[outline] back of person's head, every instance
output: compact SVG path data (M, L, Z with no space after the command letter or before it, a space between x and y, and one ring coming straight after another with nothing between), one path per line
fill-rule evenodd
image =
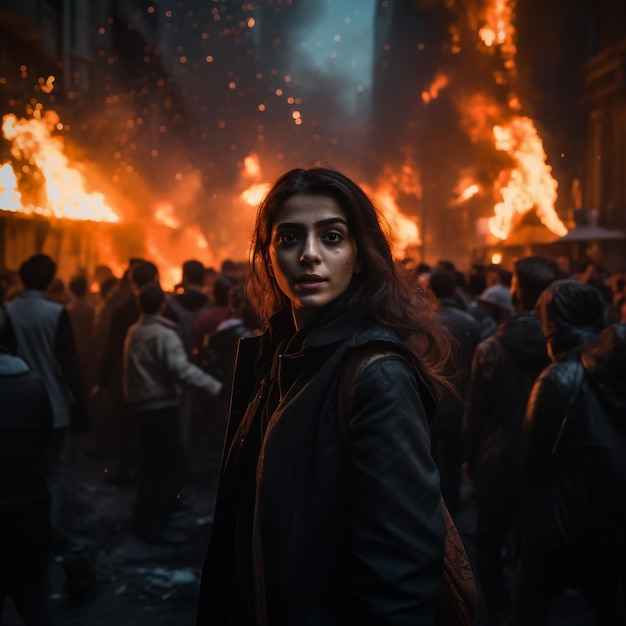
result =
M244 283L237 283L229 290L228 297L229 316L241 319L245 326L252 330L259 328L259 321L247 295L246 288Z
M215 282L213 286L213 302L216 307L227 307L229 303L229 292L234 284L232 280L224 276L220 276Z
M139 261L132 266L131 273L132 281L137 288L140 289L152 282L155 282L158 276L158 270L155 264L149 261Z
M499 273L498 271L500 284L507 287L510 287L512 282L513 273L503 268L500 268Z
M100 284L106 279L115 275L109 266L103 264L95 265L94 272L94 278L97 283Z
M452 273L454 277L456 287L465 292L466 290L467 282L465 274L461 270L455 269Z
M82 275L78 275L71 278L69 284L69 288L71 292L75 297L79 298L84 297L88 290L88 283L86 277Z
M138 294L137 298L139 310L145 315L153 315L159 313L165 301L165 293L157 282L151 282L142 288L141 288Z
M513 296L513 303L518 311L529 311L533 310L541 293L550 285L557 280L564 278L563 274L556 262L543 256L530 256L517 260L514 264L513 276L515 281Z
M553 357L560 354L578 350L594 338L606 327L608 319L608 313L606 304L600 292L593 286L576 280L567 279L553 282L542 292L536 304L536 313L547 341L549 350Z
M449 260L442 259L437 261L436 266L436 270L442 271L446 271L452 273L456 271L455 263Z
M453 275L449 271L439 270L431 274L429 278L429 285L433 293L438 300L453 298L455 294L456 283Z
M415 268L415 271L417 275L424 274L429 274L433 271L432 270L431 266L427 263L423 262L419 262Z
M194 260L188 260L183 263L182 268L182 272L183 282L195 286L201 286L204 284L205 270L204 266L200 261Z
M471 297L475 297L483 293L487 286L487 281L485 273L482 271L474 271L469 274L466 290Z
M22 263L19 270L20 278L25 289L29 289L41 291L46 291L52 282L57 270L57 265L47 254L35 254Z
M120 281L114 276L110 276L102 281L100 284L100 295L102 299L106 299L106 298L111 291L113 289L117 286Z

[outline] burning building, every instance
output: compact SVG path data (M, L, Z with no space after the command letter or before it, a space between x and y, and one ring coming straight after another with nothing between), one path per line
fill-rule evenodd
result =
M0 12L1 46L0 81L6 95L2 111L9 127L43 122L56 110L59 119L50 128L50 140L63 139L66 171L79 171L84 197L96 198L112 212L75 223L67 197L60 213L49 208L55 175L16 153L15 140L5 137L1 163L11 167L3 170L3 266L13 266L29 247L57 251L56 258L74 250L74 260L59 264L87 267L96 260L122 266L129 256L148 255L167 273L171 285L183 260L193 256L208 264L245 256L255 207L271 180L286 168L321 163L339 168L366 186L380 206L396 236L396 254L432 262L445 256L467 266L473 249L510 237L531 218L553 236L563 235L582 194L569 193L578 180L587 195L598 186L585 178L585 111L578 103L582 92L582 64L597 49L594 37L580 37L598 11L597 3L557 1L546 6L538 0L367 0L228 2L141 0L78 3L35 0L25 3L3 2ZM57 232L82 231L66 244L54 243ZM541 13L540 28L533 16Z

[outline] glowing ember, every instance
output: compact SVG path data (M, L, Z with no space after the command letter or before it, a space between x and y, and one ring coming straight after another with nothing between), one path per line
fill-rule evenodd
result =
M438 97L440 91L448 85L450 81L449 77L447 75L440 73L436 74L432 84L427 91L422 92L422 99L425 104L427 104Z
M480 192L480 187L476 184L470 184L462 190L457 199L457 203L460 204L468 200Z
M257 154L251 154L245 157L244 162L245 173L251 178L255 178L261 175L261 170L259 158Z
M38 195L39 200L37 205L29 204L10 209L26 213L34 213L50 217L66 218L80 220L115 222L119 221L119 217L106 203L103 195L99 193L88 193L85 188L85 181L81 173L69 165L69 159L63 154L63 141L58 137L54 137L50 134L60 123L59 117L52 111L48 111L42 118L18 119L14 114L4 115L2 129L4 137L12 142L11 153L17 161L26 161L35 171L33 177L42 186ZM15 183L10 193L16 194L18 188ZM0 208L9 209L4 203L4 195Z
M554 233L561 236L567 233L567 229L558 217L554 209L554 204L557 197L557 183L551 175L551 168L546 162L546 156L543 146L532 121L526 117L516 117L506 126L495 126L493 130L497 149L508 153L516 165L511 171L501 173L500 192L502 199L494 208L495 216L489 219L489 227L492 234L501 239L506 239L517 219L534 208L541 222Z
M262 175L262 170L259 157L256 153L252 153L244 158L244 168L242 175L244 179L251 179L253 182L240 194L240 198L243 202L252 207L257 207L269 190L272 185L268 182L260 182Z

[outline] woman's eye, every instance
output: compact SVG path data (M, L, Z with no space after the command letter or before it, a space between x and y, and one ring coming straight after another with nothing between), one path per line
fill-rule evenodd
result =
M291 232L286 232L284 233L279 233L277 236L277 242L280 246L280 244L287 244L294 243L297 239L295 234Z
M331 243L337 243L343 240L343 236L340 233L336 232L330 232L325 235L325 239Z

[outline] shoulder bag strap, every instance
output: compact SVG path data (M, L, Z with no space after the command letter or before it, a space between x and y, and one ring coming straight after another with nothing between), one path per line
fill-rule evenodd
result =
M551 451L551 456L555 456L557 452L562 436L567 424L568 420L580 391L584 375L584 369L582 364L578 358L575 363L576 368L574 380L569 390L568 396L567 409L563 417L560 428Z

